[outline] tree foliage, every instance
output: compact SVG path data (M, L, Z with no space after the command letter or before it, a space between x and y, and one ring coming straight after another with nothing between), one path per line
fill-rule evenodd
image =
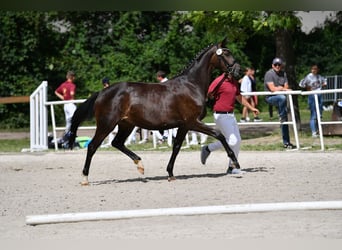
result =
M341 55L339 51L341 44L341 13L336 20L327 22L324 27L316 29L309 34L305 34L300 31L300 20L291 12L233 11L160 11L156 12L146 11L112 11L42 12L26 11L20 12L0 11L0 66L2 74L0 81L0 96L29 95L45 79L49 84L49 100L57 100L54 94L55 88L65 80L66 71L72 70L76 71L77 98L86 98L93 92L102 88L101 79L105 76L109 77L112 83L122 81L133 81L156 82L155 73L159 70L165 70L169 77L175 76L205 47L227 36L229 40L229 47L242 66L254 65L257 70L257 76L261 82L265 71L270 67L271 60L277 53L276 35L279 30L285 30L292 40L294 71L300 78L308 69L310 63L319 61L322 65L322 73L327 74L339 74L342 70ZM11 104L9 105L0 105L0 127L27 127L29 123L29 108L27 104ZM57 122L63 122L63 115L57 117ZM290 54L286 50L283 54L286 59Z

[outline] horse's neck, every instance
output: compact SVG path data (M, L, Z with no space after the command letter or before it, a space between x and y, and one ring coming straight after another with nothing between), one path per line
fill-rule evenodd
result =
M201 89L201 91L205 97L207 94L210 83L212 70L213 69L209 68L209 62L208 65L202 66L200 66L196 69L191 70L189 75L188 76L188 80L194 84L199 88Z
M207 90L210 82L211 71L207 70L209 69L204 69L202 70L197 72L193 74L189 78L190 81L194 83L199 87L204 90Z
M206 94L210 83L211 75L213 69L211 68L209 63L211 55L205 55L200 61L195 63L195 64L190 70L188 74L188 80L199 87L206 96Z

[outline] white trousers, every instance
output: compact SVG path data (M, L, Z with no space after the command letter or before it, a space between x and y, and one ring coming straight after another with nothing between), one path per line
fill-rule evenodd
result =
M64 111L65 115L66 127L65 131L68 132L70 130L71 124L71 120L74 113L76 109L76 105L72 103L66 103L68 104L64 104Z
M216 127L224 136L225 137L228 144L230 146L234 153L237 159L240 150L241 138L238 125L235 117L234 114L218 114L214 113L214 117L216 125ZM223 147L222 143L220 141L216 141L208 145L209 150L212 151L219 150L217 149L222 149ZM229 161L229 167L231 163L231 158Z

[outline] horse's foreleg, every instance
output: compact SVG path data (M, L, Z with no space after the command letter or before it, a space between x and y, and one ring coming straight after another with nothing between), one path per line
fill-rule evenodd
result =
M168 180L169 181L171 181L175 180L173 173L174 164L177 156L180 150L185 137L188 131L187 129L182 128L178 128L176 137L174 141L172 153L171 157L167 166L167 171L169 175Z
M144 167L143 165L140 157L126 147L124 144L125 141L132 131L133 130L133 126L132 128L123 128L119 126L119 129L117 134L112 142L112 146L116 148L125 154L133 160L133 161L137 166L137 170L142 174L144 174Z

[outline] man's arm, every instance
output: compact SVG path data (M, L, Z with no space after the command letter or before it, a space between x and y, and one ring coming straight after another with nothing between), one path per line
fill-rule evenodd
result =
M62 100L64 100L63 94L62 96L59 92L58 93L56 89L55 94L56 96Z
M274 82L268 82L267 84L269 89L271 92L280 91L284 91L289 90L288 82L285 83L284 86L275 86Z

